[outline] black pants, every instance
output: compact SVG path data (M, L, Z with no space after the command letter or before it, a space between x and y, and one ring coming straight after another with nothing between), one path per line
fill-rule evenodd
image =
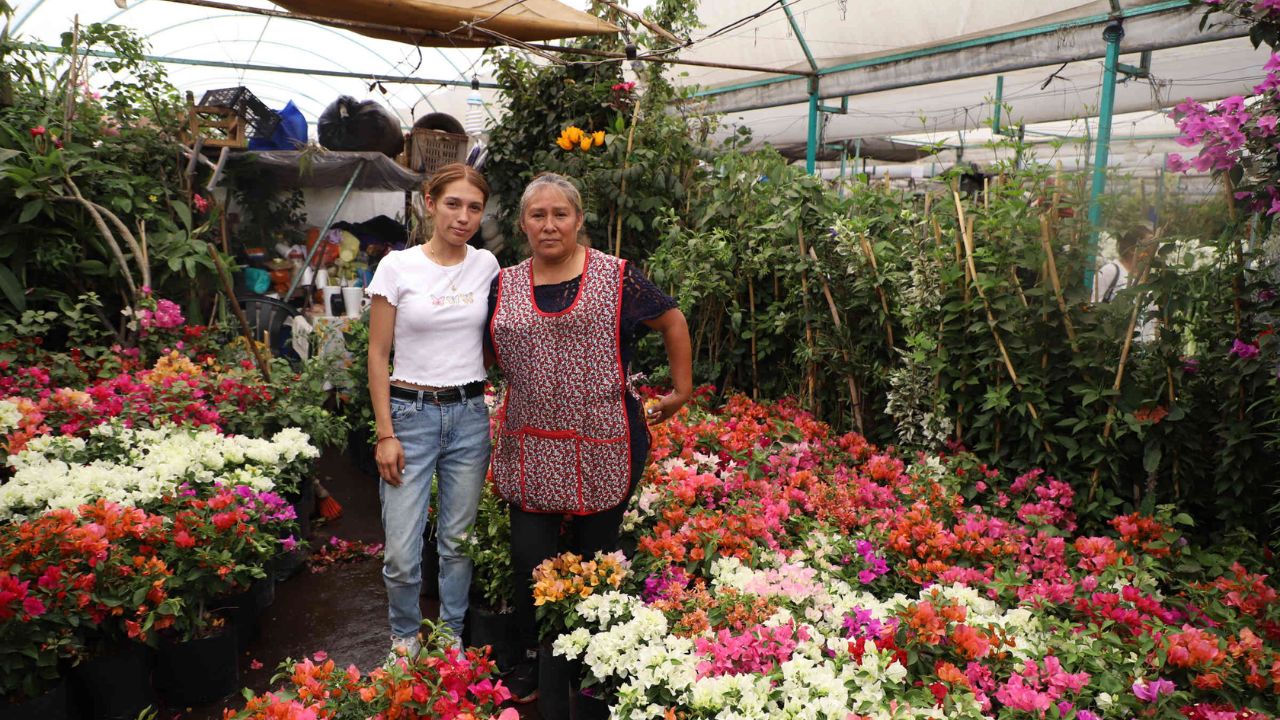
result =
M590 559L597 552L612 552L618 549L618 538L621 521L630 499L643 473L649 449L649 439L646 431L632 443L630 485L627 495L616 508L582 516L527 512L512 504L510 508L513 578L514 612L520 641L525 649L537 648L539 635L532 593L532 572L540 563L566 550ZM567 549L561 546L561 528L567 522Z

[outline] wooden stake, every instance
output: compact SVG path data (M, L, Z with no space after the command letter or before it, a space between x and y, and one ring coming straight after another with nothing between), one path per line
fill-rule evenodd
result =
M983 304L989 327L995 340L1011 380L1018 391L1022 392L1022 386L1007 350L999 333L997 323L980 284L977 280L976 266L973 259L974 249L971 231L972 223L966 223L963 207L958 191L953 191L954 200L961 225L967 228L963 237L966 256L966 263L978 294ZM1033 403L1025 401L1027 407L1033 419L1039 421L1039 414ZM1053 454L1046 440L1045 447L1048 454Z
M246 341L262 375L267 382L271 382L269 367L262 355L241 307L234 293L234 288L229 275L222 261L215 248L210 244L209 251L217 270L229 303L241 326L242 336Z
M620 204L626 195L627 179L626 173L633 146L634 135L641 103L637 100L634 105L621 172L621 179L618 199L619 203L616 224L614 253L615 257L621 257L621 251L623 220L623 212Z
M875 275L875 287L884 315L884 325L888 350L891 359L894 353L895 344L887 296L881 284L878 272L878 265L873 248L865 236L860 234L859 239L861 247L868 260Z
M750 340L752 373L752 398L757 401L759 397L759 381L758 370L756 313L755 306L754 279L748 278L749 314L750 322L752 333Z
M805 334L809 360L806 367L808 398L808 408L812 411L814 400L816 379L815 350L812 325L809 315L810 310L808 296L807 271L802 264L800 273L802 296L802 306L805 313ZM803 230L802 226L797 221L797 237L802 259L806 252Z
M860 390L853 375L849 373L847 377L856 425L860 434L865 434L864 425L861 409L861 397ZM842 323L837 306L830 291L828 283L824 277L820 279L823 292L833 319L833 323L838 331L842 328ZM841 349L842 355L846 363L850 363L850 357L847 349L842 344ZM818 261L816 253L812 247L807 249L811 258L816 262Z
M1078 352L1075 333L1061 287L1060 277L1057 270L1055 257L1050 238L1050 221L1042 214L1041 219L1041 244L1046 256L1049 274L1068 338L1074 352Z
M1119 391L1122 387L1128 358L1133 341L1133 337L1139 312L1143 309L1144 305L1141 298L1135 298L1135 303L1131 312L1114 381L1112 387L1112 391ZM1104 443L1110 436L1114 421L1115 399L1113 398L1109 403L1102 439ZM1098 488L1101 466L1096 466L1091 476L1089 497L1091 501L1095 496ZM1149 262L1144 268L1135 286L1139 286L1145 283L1151 266Z

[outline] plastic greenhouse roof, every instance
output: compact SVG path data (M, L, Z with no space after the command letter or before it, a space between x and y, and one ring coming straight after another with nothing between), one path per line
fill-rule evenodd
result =
M852 156L862 145L877 164L914 159L912 148L940 143L951 148L924 162L989 161L995 153L982 147L990 139L998 76L1002 75L1001 129L1025 124L1025 140L1035 145L1031 156L1068 167L1084 166L1090 138L1096 137L1103 69L1101 32L1115 10L1125 13L1121 63L1139 67L1143 56L1125 50L1151 50L1149 77L1121 77L1116 93L1110 164L1125 167L1161 166L1166 152L1186 151L1172 141L1177 131L1167 111L1186 97L1208 102L1248 91L1261 80L1268 52L1252 48L1242 26L1214 25L1200 32L1201 10L1185 2L1159 0L953 0L943 3L914 0L890 3L861 0L790 0L794 26L781 6L756 3L764 14L687 49L683 56L801 71L820 68L819 91L824 106L838 106L847 94L847 113L822 113L820 129L824 160L839 156L838 143ZM724 111L722 137L745 125L758 141L771 143L791 157L803 157L808 133L807 79L732 70L688 68L684 82L699 85L710 110ZM725 27L742 16L741 3L704 3L699 15L708 30Z
M219 63L355 74L354 78L303 72L289 73L203 64L165 63L170 79L181 91L192 90L198 100L205 90L245 85L270 107L280 109L291 99L313 126L323 109L341 94L363 99L378 99L396 111L407 126L414 117L433 111L449 113L461 121L466 114L470 80L476 75L483 83L489 79L481 62L481 50L471 48L416 47L399 42L372 38L350 31L298 20L283 19L154 0L127 0L127 10L105 0L17 0L11 31L20 40L56 46L77 15L81 23L112 22L132 28L148 40L152 55L198 63ZM372 84L374 75L445 80L462 86L383 82L380 87ZM280 10L284 8L263 0L230 0L238 5ZM497 92L487 88L480 91L486 103L493 103Z
M1025 124L1024 136L1040 161L1084 166L1093 144L1102 78L1101 32L1110 14L1125 14L1121 62L1138 67L1142 50L1151 50L1149 77L1127 77L1117 87L1111 165L1141 168L1162 164L1165 152L1179 151L1167 110L1187 96L1206 102L1248 92L1261 78L1267 51L1253 49L1239 26L1198 27L1202 11L1183 0L903 0L895 3L867 0L701 0L699 14L702 25L677 57L809 72L806 46L820 72L819 91L824 106L838 106L847 94L848 112L821 114L822 158L838 163L839 146L878 165L906 162L925 168L962 159L983 164L1002 151L987 150L998 75L1003 75L1001 128ZM18 0L14 31L31 41L53 44L78 12L81 22L109 21L131 26L149 39L154 54L199 62L214 61L358 73L352 78L194 65L168 65L172 82L198 96L206 89L245 85L273 108L292 98L311 123L338 94L384 99L408 123L413 116L436 110L464 119L469 88L386 82L370 90L370 75L411 76L466 84L473 76L490 80L478 49L416 47L307 23L195 7L157 0L129 0L127 11L103 0ZM702 111L723 113L722 137L740 126L750 127L757 144L770 143L793 157L803 157L808 130L808 77L673 65L676 82L700 86ZM490 117L501 112L498 90L481 90ZM265 0L239 0L240 4L272 8ZM922 145L945 150L926 158ZM581 10L588 0L566 2ZM632 10L651 3L631 0ZM796 33L783 7L795 18Z

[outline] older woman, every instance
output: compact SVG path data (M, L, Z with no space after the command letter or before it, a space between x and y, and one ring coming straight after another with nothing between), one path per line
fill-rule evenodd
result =
M527 185L520 202L520 223L533 255L518 265L503 270L493 283L490 295L489 339L508 387L497 430L492 469L497 493L510 503L516 620L527 655L506 681L518 703L537 697L538 636L531 587L532 571L540 562L558 553L562 525L568 517L571 550L584 556L615 549L625 504L641 476L651 441L646 423L664 422L689 400L692 390L691 350L687 322L675 303L628 262L578 244L584 217L579 191L561 175L543 174ZM651 328L662 334L675 390L645 412L626 382L636 340Z

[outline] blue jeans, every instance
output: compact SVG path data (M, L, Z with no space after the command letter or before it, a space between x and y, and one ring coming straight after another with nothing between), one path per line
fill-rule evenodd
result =
M428 518L433 474L438 474L439 501L437 527L437 545L440 561L439 584L440 618L460 639L462 632L472 574L472 561L460 552L461 539L473 525L491 454L488 411L483 396L444 405L391 398L392 425L406 454L401 486L379 482L385 543L383 574L389 602L389 619L393 636L410 637L419 631L422 619L419 603L421 584L422 544Z

